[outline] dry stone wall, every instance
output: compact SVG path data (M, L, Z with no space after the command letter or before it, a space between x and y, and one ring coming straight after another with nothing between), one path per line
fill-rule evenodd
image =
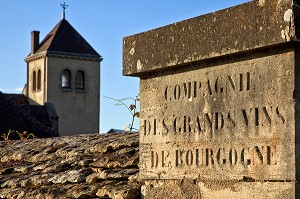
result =
M138 141L138 133L131 133L126 133L97 135L99 134L82 135L44 139L37 139L21 141L6 141L0 142L1 151L0 152L0 198L4 199L19 198L55 199L60 198L103 198L126 199L140 198L140 192L141 182L137 181L139 156Z

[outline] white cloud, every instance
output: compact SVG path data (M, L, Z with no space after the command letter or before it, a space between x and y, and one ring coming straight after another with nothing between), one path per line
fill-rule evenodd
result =
M0 91L3 92L3 93L8 91L8 89L6 89L0 88Z
M22 87L14 89L15 92L22 92L23 90L23 88Z
M4 93L21 93L23 89L24 88L18 87L20 88L10 89L4 88L0 88L0 91Z

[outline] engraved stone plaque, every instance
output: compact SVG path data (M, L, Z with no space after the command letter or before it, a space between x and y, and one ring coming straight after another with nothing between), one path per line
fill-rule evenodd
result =
M143 193L145 198L296 198L300 198L299 180L300 176L300 119L300 52L299 48L300 28L300 5L298 0L272 1L255 0L241 5L190 19L124 38L123 47L123 74L140 78L141 113L140 124L140 178L146 180ZM168 192L171 188L175 193Z
M241 179L246 177L263 180L294 179L294 161L290 153L295 150L293 145L294 141L294 115L293 111L294 104L293 100L294 68L293 62L294 58L294 52L286 52L281 54L244 60L237 60L233 63L225 63L213 66L197 64L193 65L190 70L174 69L174 74L166 72L163 77L153 74L152 77L141 78L141 101L140 164L141 174L144 178L157 179L174 179L186 177L195 178L200 176L211 179Z

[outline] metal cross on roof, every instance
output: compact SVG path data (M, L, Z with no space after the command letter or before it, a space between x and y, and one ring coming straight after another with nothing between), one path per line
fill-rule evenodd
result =
M65 11L68 6L65 2L62 4L59 5L62 6L63 10L63 13L62 18L65 19Z

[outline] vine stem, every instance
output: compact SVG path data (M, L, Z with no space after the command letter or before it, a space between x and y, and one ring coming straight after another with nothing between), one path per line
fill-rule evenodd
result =
M136 112L136 109L137 101L139 101L138 95L135 99L130 97L125 98L121 99L116 99L111 97L105 96L104 97L106 98L117 101L118 102L114 105L118 105L118 106L122 105L126 107L132 116L132 120L130 126L130 131L134 130L132 129L138 130L134 128L133 129L133 125L135 120L136 114L139 112ZM126 100L128 100L129 99L134 101L134 108L132 108L132 105L128 106L123 102ZM138 115L137 117L139 117Z
M132 118L132 122L130 127L130 131L132 131L135 118L136 109L135 107L133 110ZM138 101L134 99L134 106L136 107L136 101Z
M129 98L117 99L105 96L103 97L110 99L117 101L118 101L118 103L114 105L123 105L128 109L132 116L133 115L134 115L131 111L129 107L123 102L124 100L129 99L136 100L132 98ZM119 104L120 103L122 104Z

